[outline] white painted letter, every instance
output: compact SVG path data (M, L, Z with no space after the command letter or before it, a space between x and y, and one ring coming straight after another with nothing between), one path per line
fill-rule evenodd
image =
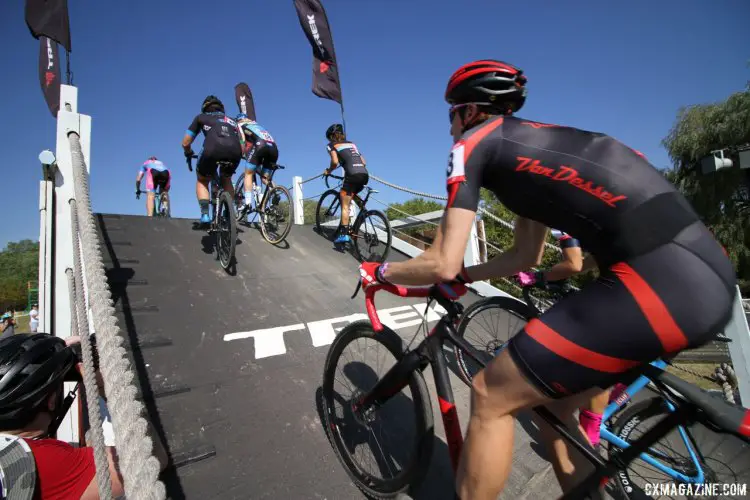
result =
M392 329L398 329L421 324L423 319L418 318L418 315L411 305L407 305L386 309L378 310L378 314L380 319L383 324ZM400 320L404 320L411 317L417 317L417 319L415 319L403 322L399 322ZM401 314L394 314L400 311L405 311Z
M356 313L348 316L312 322L307 324L312 339L312 343L314 347L329 345L333 342L337 332L341 330L345 325L339 328L334 328L332 324L343 323L349 324L355 321L368 319L367 315L362 313Z
M254 337L255 357L256 359L285 354L286 350L284 339L284 332L303 330L306 326L303 324L296 324L296 325L256 330L248 332L238 332L224 335L224 341L228 341L251 337Z

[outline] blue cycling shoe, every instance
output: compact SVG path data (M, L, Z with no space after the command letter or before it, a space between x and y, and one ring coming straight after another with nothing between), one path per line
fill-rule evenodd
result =
M334 244L343 244L348 243L352 240L348 234L341 234L334 240Z
M200 220L201 224L209 224L211 223L211 219L209 214L205 213L207 214L201 214L201 216Z

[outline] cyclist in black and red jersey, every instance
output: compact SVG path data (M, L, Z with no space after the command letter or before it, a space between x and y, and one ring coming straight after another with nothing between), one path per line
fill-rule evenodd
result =
M601 271L600 277L528 323L472 382L472 411L457 480L457 493L466 500L495 499L507 480L512 462L514 415L520 409L546 405L573 428L578 427L572 413L610 385L633 376L641 364L711 341L730 319L736 279L730 260L683 196L643 156L605 134L514 118L526 100L526 78L520 69L498 60L479 60L463 66L452 75L446 88L453 144L447 174L448 204L432 246L419 256L406 262L363 263L360 269L363 288L379 282L407 285L426 285L456 279L466 282L513 275L540 263L549 226L574 235L594 257ZM464 253L475 218L482 186L492 191L506 207L518 215L512 248L484 264L462 268ZM592 470L590 465L538 419L558 480L566 492Z
M337 231L338 235L334 242L341 245L350 241L349 230L349 209L352 198L364 189L370 179L366 167L366 161L355 144L347 140L342 124L333 124L326 130L326 138L330 141L327 146L327 150L330 156L330 166L323 173L327 175L340 166L344 169L344 179L340 194L342 212L340 225Z

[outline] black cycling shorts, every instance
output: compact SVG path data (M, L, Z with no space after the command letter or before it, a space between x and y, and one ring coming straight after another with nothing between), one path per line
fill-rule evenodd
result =
M606 389L618 381L631 380L639 371L639 366L661 357L667 357L687 348L697 347L714 338L730 320L736 288L736 279L733 267L720 246L702 223L694 223L679 234L675 240L643 255L615 264L602 272L601 277L580 291L561 300L537 319L533 319L509 342L508 351L518 368L535 387L550 397L560 398L595 387Z
M278 159L279 154L278 149L275 143L258 140L248 154L248 161L251 165L250 170L256 171L258 167L262 167L262 172L264 176L268 173L268 169L274 165Z
M369 180L369 173L358 173L346 176L345 175L343 182L341 191L351 195L355 195L362 191L367 184Z
M166 190L170 180L170 172L165 170L166 171L158 171L151 169L151 174L153 185L153 191L156 192L158 187L162 191Z
M196 169L197 174L204 177L209 177L216 176L217 172L217 162L228 162L231 166L222 168L220 175L223 177L231 177L235 172L242 158L241 151L232 149L233 150L217 150L211 151L205 150L201 152Z

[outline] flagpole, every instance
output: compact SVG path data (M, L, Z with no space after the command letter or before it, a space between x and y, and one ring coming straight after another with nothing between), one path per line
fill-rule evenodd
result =
M343 98L342 97L342 102L340 103L342 119L342 124L344 131L344 135L346 135L346 126L344 110L343 102Z

